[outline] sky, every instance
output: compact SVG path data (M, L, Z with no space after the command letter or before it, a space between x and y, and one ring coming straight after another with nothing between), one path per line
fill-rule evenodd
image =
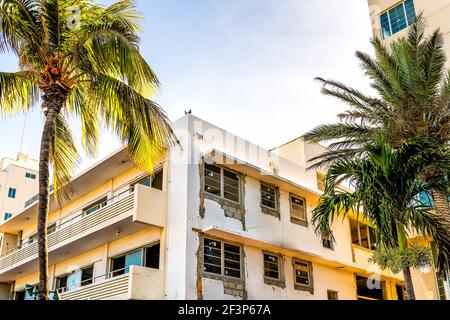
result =
M163 108L172 121L181 118L186 110L191 110L194 115L261 146L270 149L298 137L318 125L337 121L336 115L345 109L345 105L320 93L320 84L313 80L318 76L342 81L361 90L369 90L367 80L363 75L354 54L356 50L372 53L369 41L372 35L368 6L366 0L138 0L137 5L144 17L141 51L156 73L162 84L161 90L154 98ZM20 151L22 132L24 137L21 151L38 159L43 114L37 105L27 116L19 115L9 118L0 118L0 157L14 157ZM108 132L104 130L97 159L86 159L83 154L83 161L78 170L83 169L120 147L120 142ZM17 65L15 57L2 55L0 59L0 71L16 71ZM77 119L70 119L75 137L80 141L80 125Z

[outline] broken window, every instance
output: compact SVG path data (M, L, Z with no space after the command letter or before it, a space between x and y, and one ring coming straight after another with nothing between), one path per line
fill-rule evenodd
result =
M301 290L309 291L311 292L313 286L312 277L312 264L309 262L296 259L293 259L294 275L294 280L295 288Z
M261 184L261 205L267 207L271 209L277 210L277 206L276 191L275 187L270 186L265 184Z
M366 224L360 222L352 219L350 219L350 224L352 243L359 246L372 250L376 249L376 234L374 229Z
M203 269L205 272L235 278L241 278L241 248L238 246L216 240L204 238L204 248Z
M279 256L271 254L264 253L263 255L264 263L264 277L269 280L281 281L282 280L281 273L281 260Z
M327 290L327 299L330 300L339 300L338 297L338 292L336 291L331 290Z
M290 194L290 207L291 221L294 222L299 222L303 224L305 226L307 226L307 218L306 205L306 201L304 198L294 195Z
M333 241L331 236L322 236L322 243L323 247L329 249L334 250L334 246Z
M238 203L240 202L240 176L233 172L217 166L204 163L204 191L210 194L232 201Z

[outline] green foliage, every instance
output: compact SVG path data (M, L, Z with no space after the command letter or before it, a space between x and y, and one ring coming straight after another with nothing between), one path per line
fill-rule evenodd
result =
M82 146L88 156L95 157L99 143L100 128L104 127L117 135L120 140L128 146L129 153L137 165L151 172L153 164L164 157L168 148L178 143L166 114L151 98L156 94L160 84L156 75L142 56L139 50L142 19L133 0L120 0L107 7L88 0L0 0L0 54L7 52L17 57L20 71L11 73L0 72L0 117L30 110L39 102L39 98L49 87L56 86L67 94L67 98L56 121L50 160L53 167L53 183L56 195L65 194L66 187L80 159L68 122L71 115L81 120L82 132Z
M422 15L418 15L416 21L409 29L407 36L391 43L390 48L377 38L372 40L375 57L362 52L355 52L361 67L376 95L367 94L335 80L316 78L323 85L321 93L334 97L348 105L349 109L339 114L340 123L322 125L305 134L304 139L309 142L329 142L329 150L311 160L311 168L321 167L327 169L326 190L314 212L314 219L318 233L330 234L330 225L337 216L344 216L350 211L359 212L376 227L379 242L388 248L398 247L397 226L431 236L435 242L439 253L437 266L444 271L448 270L450 259L450 214L448 205L441 207L435 200L437 216L425 203L419 203L414 199L420 192L449 194L450 185L445 176L449 176L450 143L450 72L445 66L446 61L443 35L438 30L425 37L426 24ZM356 192L349 192L338 185L349 181Z
M403 250L396 248L378 249L369 257L369 262L377 264L382 270L388 269L396 274L407 268L424 268L432 266L432 257L431 250L428 248L420 246L411 246Z

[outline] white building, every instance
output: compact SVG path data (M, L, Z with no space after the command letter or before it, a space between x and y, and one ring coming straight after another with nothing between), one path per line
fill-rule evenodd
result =
M367 261L375 244L372 228L352 215L333 224L336 244L315 234L311 219L313 210L322 192L322 173L307 169L307 160L323 151L322 146L306 144L300 138L272 150L267 150L242 139L188 113L173 124L175 131L181 141L181 147L174 147L165 161L155 165L155 172L151 175L134 167L124 147L77 176L72 181L73 198L59 205L50 197L49 230L49 267L51 290L60 292L62 299L348 299L404 299L403 276L381 270ZM33 295L24 289L38 284L36 230L37 202L35 201L10 219L0 224L0 229L14 250L0 255L0 293L8 299L32 299ZM417 299L438 299L434 270L418 271L413 275Z

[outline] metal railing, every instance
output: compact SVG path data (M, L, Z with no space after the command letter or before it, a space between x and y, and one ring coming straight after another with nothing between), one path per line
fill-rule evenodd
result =
M95 210L90 211L86 213L86 210L80 209L75 210L64 217L57 220L56 225L48 235L54 234L54 233L71 225L81 220L82 218L96 214L99 210L109 206L114 203L132 194L133 194L132 188L130 188L101 203L96 205ZM28 247L37 243L37 241L29 241L17 246L13 249L7 252L3 257L5 257L16 252L20 250ZM102 197L96 198L101 199Z
M67 287L56 288L55 290L58 294L69 293L67 292L72 292L82 287L87 287L85 286L101 283L108 280L119 276L126 275L128 274L131 266L127 266L129 267L121 268L123 269L114 270L105 274L104 274L84 280L74 285L66 286ZM103 281L97 282L97 279L100 279L101 277Z

